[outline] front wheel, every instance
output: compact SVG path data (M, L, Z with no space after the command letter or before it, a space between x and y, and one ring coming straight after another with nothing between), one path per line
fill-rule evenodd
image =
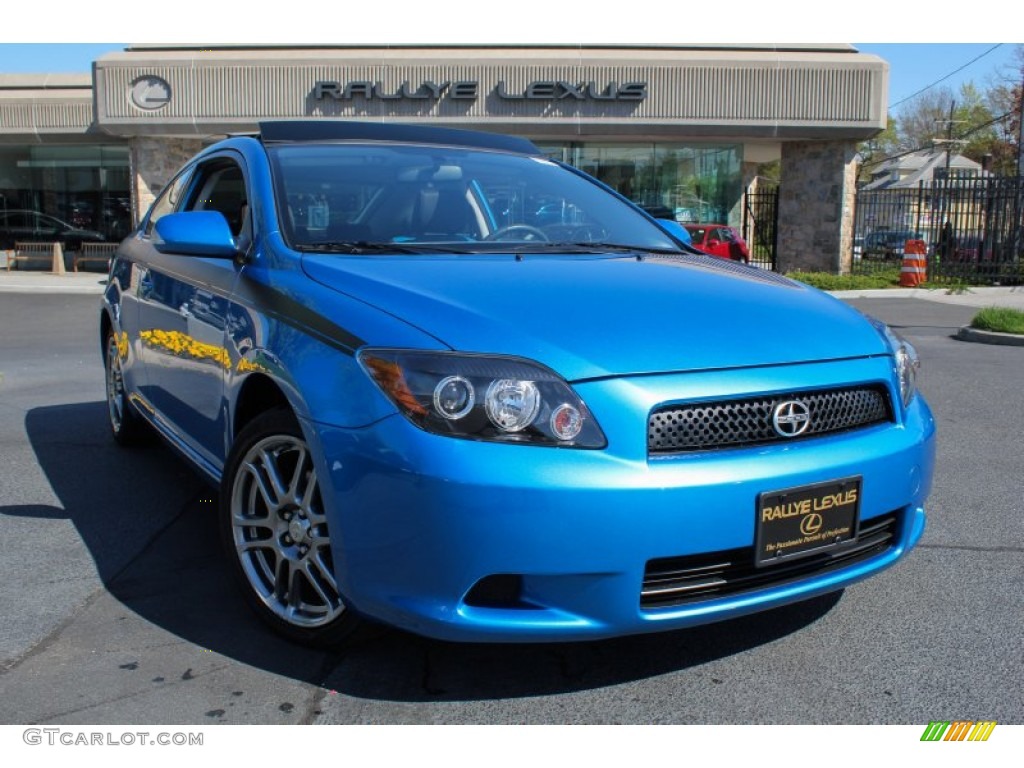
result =
M247 601L260 617L280 633L297 642L318 647L334 646L350 636L361 622L344 604L336 584L330 536L316 469L297 419L288 409L276 409L259 415L241 431L227 462L220 492L220 517L222 538L233 568L241 583Z

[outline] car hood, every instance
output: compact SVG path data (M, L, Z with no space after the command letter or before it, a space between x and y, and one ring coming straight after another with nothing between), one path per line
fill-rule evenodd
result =
M372 305L415 326L454 350L519 356L539 361L571 381L608 376L775 365L883 354L889 351L876 330L860 313L828 295L775 274L701 255L553 255L523 254L365 256L303 255L304 269L313 280ZM369 339L367 343L386 345L388 340Z

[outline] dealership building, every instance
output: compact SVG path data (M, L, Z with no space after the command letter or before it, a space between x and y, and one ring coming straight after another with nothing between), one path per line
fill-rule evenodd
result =
M679 220L742 224L746 193L758 184L757 169L763 162L782 161L778 211L778 268L834 270L849 267L858 142L876 135L886 124L888 64L842 43L779 46L526 46L282 47L138 45L98 58L90 75L0 75L0 213L34 210L118 240L129 230L182 163L203 146L227 134L253 132L262 119L345 119L429 124L510 133L529 138L546 153L589 172L640 204L668 208Z

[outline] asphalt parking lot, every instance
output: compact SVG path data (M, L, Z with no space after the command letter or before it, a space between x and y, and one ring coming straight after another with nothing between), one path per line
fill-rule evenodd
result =
M312 652L272 636L245 608L220 555L213 517L214 492L159 443L133 452L115 447L107 436L97 327L98 296L6 293L0 297L0 559L0 722L11 724L416 723L926 723L932 720L972 719L1024 724L1024 592L1024 449L1024 348L964 343L951 336L975 314L971 305L904 298L853 298L850 302L890 323L917 346L924 363L920 384L939 423L939 457L924 542L900 565L843 593L761 615L688 631L571 645L457 645L386 630L344 653Z

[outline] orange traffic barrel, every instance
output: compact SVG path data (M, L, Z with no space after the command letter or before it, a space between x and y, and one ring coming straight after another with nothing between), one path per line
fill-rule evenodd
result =
M900 287L916 287L926 280L927 263L926 256L927 247L924 241L919 239L909 239L905 243L900 279Z

